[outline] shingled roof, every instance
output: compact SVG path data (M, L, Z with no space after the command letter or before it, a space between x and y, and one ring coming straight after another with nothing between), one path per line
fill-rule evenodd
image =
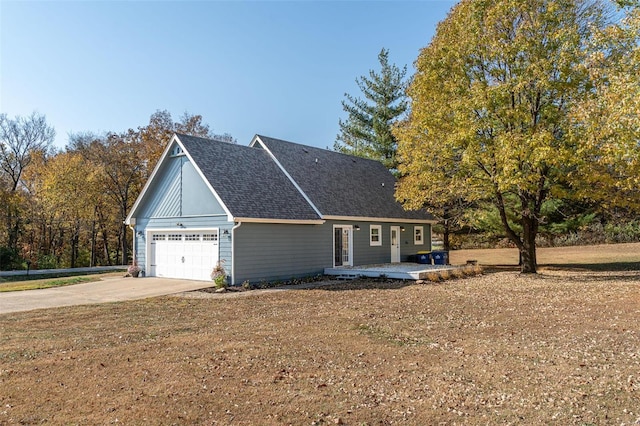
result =
M432 215L424 211L407 211L395 200L395 178L380 162L313 147L298 144L264 136L258 134L251 146L260 147L259 141L272 154L323 216L411 220L435 220Z
M182 144L190 157L216 192L234 218L272 219L287 220L321 220L318 215L283 172L264 150L181 134L176 134L177 138Z

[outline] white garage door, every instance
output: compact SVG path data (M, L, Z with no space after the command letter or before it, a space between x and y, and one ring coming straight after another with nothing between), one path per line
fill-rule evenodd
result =
M211 273L219 258L218 229L195 232L172 231L168 232L153 232L150 236L150 276L211 281Z

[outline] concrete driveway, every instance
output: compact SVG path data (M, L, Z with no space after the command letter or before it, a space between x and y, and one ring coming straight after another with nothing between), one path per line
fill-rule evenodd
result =
M102 303L149 298L205 288L213 286L213 282L144 277L146 278L133 278L107 277L99 281L46 289L9 292L0 292L0 314L56 307Z

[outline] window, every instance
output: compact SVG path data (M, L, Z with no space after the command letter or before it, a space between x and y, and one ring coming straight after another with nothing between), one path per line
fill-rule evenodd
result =
M168 240L171 241L181 241L182 239L182 235L180 234L169 234L168 236Z
M422 226L415 226L414 229L414 245L423 245L424 243L424 227Z
M200 241L200 235L198 234L186 234L185 237L185 241Z
M370 225L370 246L381 246L382 244L382 236L381 225Z
M152 236L152 240L155 241L165 241L165 239L166 235L162 234L153 234Z
M203 234L203 241L218 241L218 235L216 234Z

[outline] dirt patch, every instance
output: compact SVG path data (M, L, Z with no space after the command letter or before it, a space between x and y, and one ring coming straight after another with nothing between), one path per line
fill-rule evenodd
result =
M123 424L338 424L369 425L392 424L635 424L640 418L640 273L634 272L548 271L534 277L505 272L434 285L365 281L337 283L317 289L244 293L248 297L191 299L170 297L104 305L63 308L0 316L0 424L36 423Z

